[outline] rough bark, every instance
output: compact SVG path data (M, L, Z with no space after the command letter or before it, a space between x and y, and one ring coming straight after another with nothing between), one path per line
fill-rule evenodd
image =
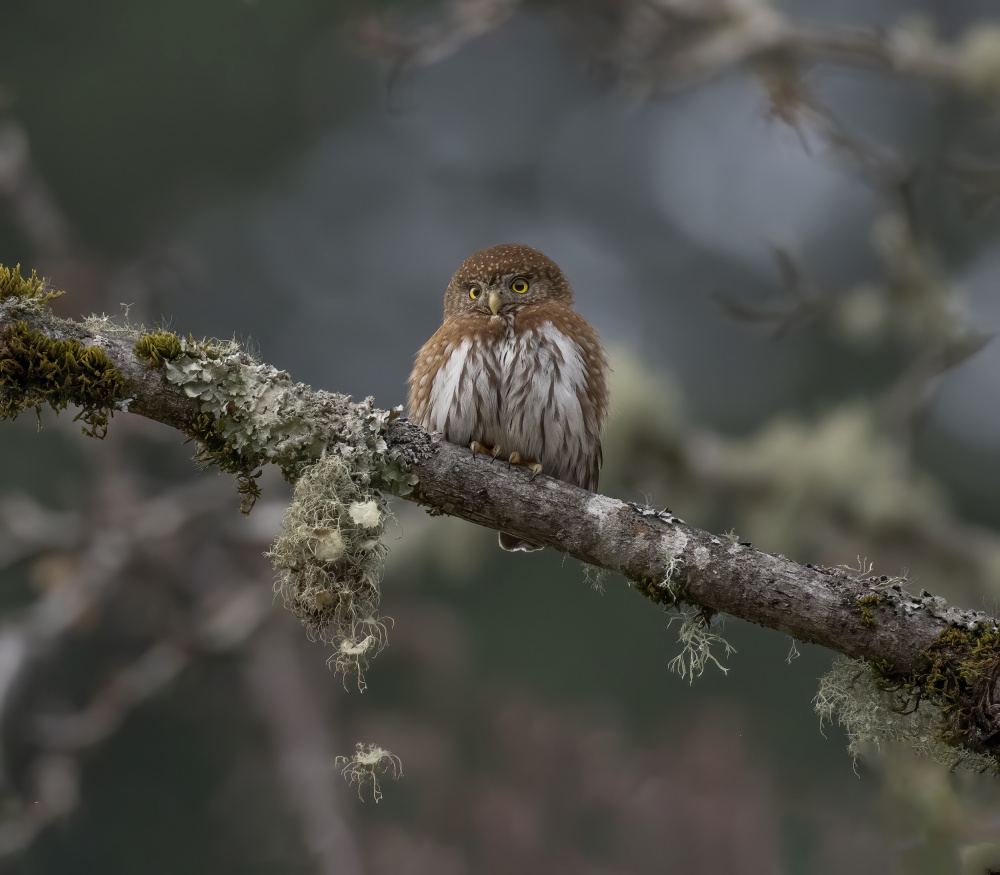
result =
M624 575L654 601L669 602L668 581L684 600L772 628L807 642L819 644L853 658L886 660L897 671L912 671L926 649L948 625L987 621L986 615L947 607L943 599L928 595L912 596L885 578L865 578L845 569L799 564L690 526L667 511L657 511L586 491L543 475L532 481L529 474L448 443L405 421L389 425L389 444L404 453L408 469L419 478L413 499L439 512L543 543L592 565ZM874 616L867 621L858 600L874 593L879 596Z

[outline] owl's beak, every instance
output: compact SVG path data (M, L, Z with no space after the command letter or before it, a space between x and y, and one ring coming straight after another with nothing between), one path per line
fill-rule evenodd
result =
M501 300L500 293L495 290L491 290L488 294L487 303L492 315L496 316L501 306Z

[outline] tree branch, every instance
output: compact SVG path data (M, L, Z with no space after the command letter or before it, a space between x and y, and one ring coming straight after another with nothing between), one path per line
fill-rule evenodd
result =
M1000 745L1000 637L995 620L982 613L960 610L925 592L916 597L902 589L902 580L870 577L866 572L799 564L690 526L671 514L591 493L544 475L532 480L523 469L484 459L365 402L292 383L287 374L256 362L235 348L171 341L162 357L136 354L139 333L99 319L81 323L58 319L31 297L12 296L0 301L0 410L66 401L135 413L204 439L206 435L226 445L202 448L204 458L257 465L274 461L294 480L319 457L333 452L349 460L364 459L354 476L428 507L432 514L447 514L548 545L594 566L622 574L653 602L672 608L686 602L699 606L705 626L715 612L724 612L870 663L880 688L895 690L914 705L930 701L944 712L938 735L950 744L994 757ZM24 368L22 346L34 344L44 354L43 339L100 348L121 374L112 398L75 393L74 384L56 366ZM62 381L55 396L48 380Z

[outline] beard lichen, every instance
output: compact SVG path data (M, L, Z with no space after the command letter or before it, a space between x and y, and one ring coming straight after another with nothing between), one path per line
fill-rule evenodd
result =
M386 517L385 503L377 491L358 481L347 462L333 453L322 458L298 477L291 506L284 513L281 532L269 553L277 574L276 589L287 607L300 618L310 637L332 643L337 650L331 660L339 672L356 675L359 689L364 689L364 672L369 659L385 647L387 628L378 611L380 600L379 584L387 549L380 541Z
M358 741L355 753L349 757L340 755L335 758L336 764L344 763L342 774L349 784L357 783L359 796L363 799L362 791L365 784L371 782L374 802L378 803L383 798L377 778L379 774L389 774L395 780L402 776L402 765L399 758L388 751L374 744L365 744Z
M83 434L100 438L105 436L110 416L129 396L126 382L119 370L100 347L84 345L77 339L56 340L29 328L24 321L12 321L0 332L0 417L13 419L26 408L34 408L39 414L43 403L58 412L73 403L81 408L75 419L83 422ZM4 281L4 269L0 269L0 281Z
M917 752L950 766L997 774L1000 770L994 727L997 707L990 700L990 693L1000 668L1000 634L995 623L981 622L968 626L953 625L944 630L926 651L917 670L900 674L877 662L867 663L838 657L829 673L823 677L813 705L822 723L836 719L847 731L849 752L856 757L866 744L880 745L884 741L906 741Z
M723 665L713 651L713 647L724 652L724 658L737 651L723 637L710 631L713 617L713 613L697 607L678 608L678 614L670 617L669 625L679 621L678 642L682 648L680 653L671 660L668 665L669 670L688 680L689 684L693 684L695 677L700 677L710 662L725 674L728 674L729 668Z
M630 586L654 602L662 605L665 612L676 611L668 620L668 628L679 622L678 640L682 650L668 664L668 669L693 685L694 677L700 677L709 664L713 664L724 674L728 674L729 668L724 666L717 655L721 651L726 658L737 651L721 636L710 630L717 612L686 600L683 584L675 577L685 564L679 556L674 556L669 559L663 579L646 577L630 581Z

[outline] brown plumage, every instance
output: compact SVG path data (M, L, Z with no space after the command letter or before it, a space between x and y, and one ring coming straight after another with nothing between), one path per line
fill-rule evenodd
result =
M444 292L444 322L419 352L409 382L408 408L411 419L431 432L440 432L446 440L534 469L592 491L597 489L601 460L601 434L607 414L607 361L595 330L572 307L572 291L559 266L540 252L524 245L504 244L474 253L460 266ZM539 546L501 532L500 545L509 550L539 550Z

